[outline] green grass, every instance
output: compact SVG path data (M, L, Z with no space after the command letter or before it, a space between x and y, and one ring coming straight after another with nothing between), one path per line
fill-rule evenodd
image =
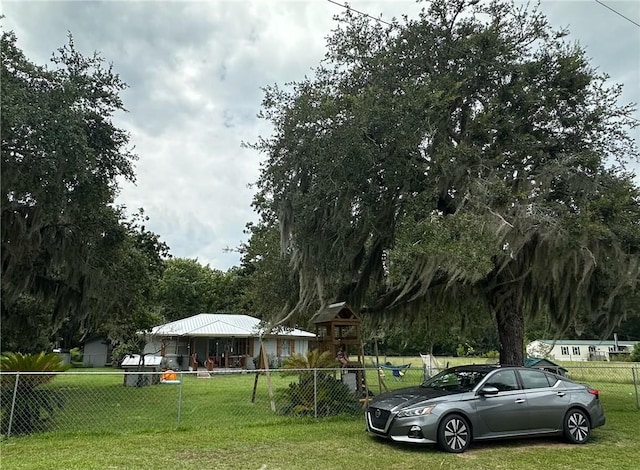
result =
M175 429L179 386L165 384L139 388L122 387L122 375L83 377L82 387L78 376L66 375L52 381L58 387L75 391L72 410L66 409L63 416L66 430L8 439L0 443L0 465L2 469L168 469L351 469L419 469L427 468L520 469L537 467L547 469L636 469L640 444L640 414L635 405L633 386L619 383L597 382L592 384L603 390L601 395L607 416L607 425L594 431L591 442L583 446L567 445L559 439L514 440L476 444L463 455L450 455L437 451L431 446L415 447L386 443L365 434L363 415L319 420L290 418L272 414L265 376L259 378L255 403L251 401L254 375L215 376L210 379L185 378L182 388L183 403L179 428ZM272 373L276 403L291 378ZM384 379L393 388L417 382L421 371L417 368L400 381ZM376 375L373 369L368 376L370 387ZM92 383L87 394L86 381Z

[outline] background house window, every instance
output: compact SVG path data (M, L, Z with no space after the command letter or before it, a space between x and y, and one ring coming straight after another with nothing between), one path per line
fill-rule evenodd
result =
M576 346L575 345L572 349L573 356L574 355L580 355L580 347Z
M281 357L287 357L291 355L291 345L289 340L287 339L284 339L280 340L280 348L279 348Z
M561 354L564 355L569 355L569 347L567 346L561 346Z

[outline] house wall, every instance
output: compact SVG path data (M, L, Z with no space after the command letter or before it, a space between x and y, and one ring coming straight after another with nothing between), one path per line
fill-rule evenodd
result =
M211 351L218 362L214 367L225 367L225 354L229 355L229 361L238 360L234 356L237 351L231 352L228 348L228 342L231 338L217 338L197 337L195 338L165 338L164 353L165 360L163 366L177 370L187 370L190 365L190 354L197 353L198 365L202 368ZM306 355L309 349L309 340L304 338L277 337L279 338L265 338L263 342L267 356L271 366L279 365L282 360L294 353ZM248 339L245 367L252 367L248 362L258 357L260 352L259 338L249 337L251 338L235 338L235 342ZM144 349L144 353L160 355L162 351L162 339L158 337L150 337ZM178 359L182 355L182 363L180 366ZM210 340L217 343L211 344Z
M561 345L555 344L551 350L549 357L561 361L589 361L589 347L585 345Z
M611 360L610 353L613 349L614 345L609 343L593 344L573 344L569 341L563 341L554 344L550 344L539 341L533 341L527 345L527 352L530 356L539 357L547 357L552 360L567 361ZM630 350L629 345L625 344L619 344L619 350L623 351Z

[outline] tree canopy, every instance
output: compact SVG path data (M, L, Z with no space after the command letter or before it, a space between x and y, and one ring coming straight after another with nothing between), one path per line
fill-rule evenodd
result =
M244 312L241 278L235 270L230 270L226 273L200 264L196 259L174 258L165 261L165 268L162 276L158 284L160 312L165 321L173 321L201 313L224 312L232 312L237 313Z
M162 258L168 254L168 248L157 235L145 229L143 213L129 220L122 209L114 205L118 178L133 181L135 155L130 151L128 134L114 125L112 119L115 113L125 111L119 95L127 86L97 53L87 58L76 50L72 37L52 58L53 68L36 65L23 55L13 32L2 33L1 103L2 111L1 173L2 293L3 337L16 347L36 347L58 335L69 338L80 332L103 327L106 323L136 328L147 322L147 316L153 309L149 302L152 297L152 281L162 270ZM34 335L30 327L39 332L33 344L23 340Z
M620 104L621 86L607 86L607 77L591 67L583 49L566 40L567 30L554 31L538 9L501 2L434 1L416 18L385 25L348 10L338 20L338 26L329 37L326 57L312 76L283 88L277 85L266 87L261 116L274 124L274 134L253 145L267 156L258 182L257 209L278 218L283 249L289 253L300 284L298 302L288 315L292 318L308 315L313 306L341 299L376 318L395 321L450 311L488 311L493 315L499 333L501 363L523 363L524 317L548 316L560 332L582 315L598 318L607 332L631 310L640 277L640 192L624 165L630 159L638 159L638 149L627 131L638 124L632 118L633 105Z

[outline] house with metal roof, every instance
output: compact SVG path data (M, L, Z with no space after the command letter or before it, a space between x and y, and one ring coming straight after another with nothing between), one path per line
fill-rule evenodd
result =
M530 342L526 347L527 355L533 356L549 358L560 361L607 361L614 360L621 355L630 354L633 348L640 341L628 341L608 340L593 339L589 340L554 340L542 339Z
M184 370L188 368L195 369L204 367L210 370L217 368L254 368L254 360L259 354L261 340L270 363L275 366L283 359L293 354L306 354L309 349L309 342L315 340L316 334L295 328L281 328L271 331L266 331L260 319L246 315L215 313L203 313L157 326L150 331L144 353L162 355L167 367Z

